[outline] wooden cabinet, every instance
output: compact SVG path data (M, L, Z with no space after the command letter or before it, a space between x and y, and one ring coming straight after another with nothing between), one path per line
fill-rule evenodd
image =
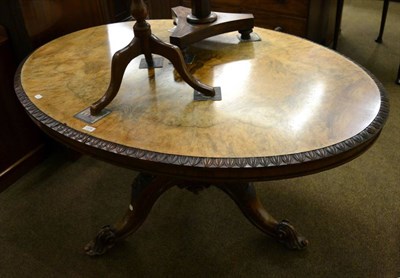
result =
M143 1L145 2L148 8L149 16L150 18L155 19L165 19L170 18L172 17L171 8L173 7L182 5L182 1L180 0L147 0Z
M336 18L337 0L210 0L212 10L222 12L245 13L252 13L255 18L255 25L271 29L279 29L284 32L306 38L321 44L327 45L331 43L333 39ZM169 10L177 1L169 1L169 5L155 4L161 0L148 0L150 13L150 17L154 14L161 15L165 15L167 19L171 14ZM191 6L191 0L181 0L179 4L187 7Z
M5 27L8 32L12 46L12 49L15 54L17 62L19 62L34 49L55 38L81 29L104 24L132 19L130 11L130 6L131 0L67 0L0 0L0 23Z
M18 0L27 32L32 41L34 46L42 45L52 39L77 30L107 23L122 21L130 18L130 0L87 0L83 1L45 0L38 1L26 0Z
M0 7L0 128L0 192L38 163L44 156L45 145L48 145L48 140L27 116L16 96L13 86L14 75L17 65L31 52L36 48L57 37L77 30L93 26L130 19L130 0L12 0L0 0Z
M10 43L4 28L0 24L0 112L1 110L0 119L0 192L3 190L31 167L44 157L44 143L42 135L39 130L28 117L17 98L13 88L13 77L16 66L14 61Z

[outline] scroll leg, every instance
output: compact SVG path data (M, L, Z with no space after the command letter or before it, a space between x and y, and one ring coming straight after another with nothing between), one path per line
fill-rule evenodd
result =
M293 226L288 221L284 220L279 223L264 209L257 196L253 185L248 183L242 183L238 184L217 184L215 185L229 195L233 199L247 219L264 233L276 239L290 249L295 250L299 250L303 249L308 245L308 241L303 237L297 234Z
M165 177L153 176L145 174L139 174L135 179L132 186L131 203L124 217L117 223L113 226L109 225L102 228L94 239L85 246L85 251L87 255L92 256L102 255L109 249L113 247L116 242L125 238L137 230L142 225L154 204L159 197L163 193L174 185L172 181Z
M150 43L151 49L153 53L158 54L170 60L173 65L182 78L187 83L193 88L204 95L211 97L215 96L215 92L214 88L204 84L200 82L193 77L188 70L183 56L180 50L177 46L163 42L153 35L152 35L150 39Z
M111 72L111 80L108 88L104 95L97 101L91 105L90 110L91 114L94 115L98 114L104 108L114 99L120 87L125 70L129 63L133 59L141 54L141 48L139 39L135 37L131 42L131 43L124 48L120 50L115 53L112 59Z

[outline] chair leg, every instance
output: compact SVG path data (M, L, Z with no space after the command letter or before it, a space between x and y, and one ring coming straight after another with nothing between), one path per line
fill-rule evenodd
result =
M385 26L386 18L389 5L389 0L384 0L384 4L382 14L380 29L378 37L375 41L378 43L382 43L382 38Z
M333 44L332 49L336 50L338 41L339 33L340 33L342 14L343 10L344 0L338 0L337 5L336 17L335 22L335 28L334 33Z
M396 84L400 85L400 65L399 63L399 67L397 75Z

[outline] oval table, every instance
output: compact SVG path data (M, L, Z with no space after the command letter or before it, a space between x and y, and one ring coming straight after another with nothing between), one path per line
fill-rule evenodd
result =
M112 55L131 41L133 21L106 25L82 30L57 39L36 50L21 64L15 78L16 93L29 115L40 128L52 137L75 150L118 165L134 169L140 172L133 182L131 202L124 218L115 224L103 227L93 241L85 247L88 255L101 255L115 243L137 230L144 221L154 203L167 189L176 186L196 192L212 185L218 187L230 196L253 225L291 249L303 249L309 242L297 233L289 221L278 222L264 209L256 195L252 182L288 178L319 172L345 163L361 154L371 146L378 137L388 116L389 104L382 85L368 72L353 62L329 49L297 37L261 28L253 29L262 40L255 42L241 42L235 33L223 34L192 45L188 50L197 57L189 67L190 73L202 83L221 88L222 100L194 100L193 89L182 80L168 60L164 59L162 68L139 69L141 57L132 60L127 68L118 94L108 106L110 113L97 121L89 124L77 118L77 113L84 111L104 94L110 81L110 68ZM164 41L168 41L172 21L150 21L154 34Z

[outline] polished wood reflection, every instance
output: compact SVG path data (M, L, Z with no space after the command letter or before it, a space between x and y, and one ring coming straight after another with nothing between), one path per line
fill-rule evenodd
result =
M190 70L194 76L205 83L222 88L222 102L193 101L192 89L175 74L172 65L165 60L163 68L149 71L137 69L140 58L133 60L127 69L119 94L109 106L112 114L92 125L97 129L89 134L98 138L140 149L163 153L200 157L230 157L271 156L303 152L318 149L338 143L358 134L374 120L380 108L380 92L374 80L357 65L334 52L308 41L276 32L256 28L255 32L262 38L262 42L240 43L234 32L209 39L192 46L191 51L196 54L197 60ZM25 63L22 72L22 86L32 102L41 110L54 119L80 132L86 124L72 116L91 105L107 88L110 72L111 56L118 50L128 44L132 37L132 22L107 25L80 31L53 41L32 54ZM167 42L171 25L169 21L150 21L154 33ZM42 95L41 100L34 97L38 94Z
M128 65L118 94L107 107L113 112L90 126L75 118L75 114L87 108L104 93L109 81L111 60L114 53L128 44L132 38L132 22L97 27L80 31L55 40L34 52L17 72L15 88L20 101L37 124L52 137L73 148L101 159L140 171L132 186L131 202L125 216L114 225L104 226L84 250L91 256L103 254L117 242L135 232L145 220L151 208L161 194L175 185L195 192L214 185L230 196L250 222L263 232L292 249L304 249L309 241L301 236L287 220L278 221L263 208L250 181L284 178L308 174L334 167L359 155L375 142L381 132L389 111L389 105L382 85L359 66L333 51L300 38L258 28L254 30L263 40L258 42L240 42L236 33L228 33L199 42L188 49L198 57L189 69L194 77L222 90L222 101L205 100L195 102L192 89L174 70L172 64L165 60L162 68L139 69L140 57L136 58ZM166 42L169 36L170 21L151 21L153 33Z

